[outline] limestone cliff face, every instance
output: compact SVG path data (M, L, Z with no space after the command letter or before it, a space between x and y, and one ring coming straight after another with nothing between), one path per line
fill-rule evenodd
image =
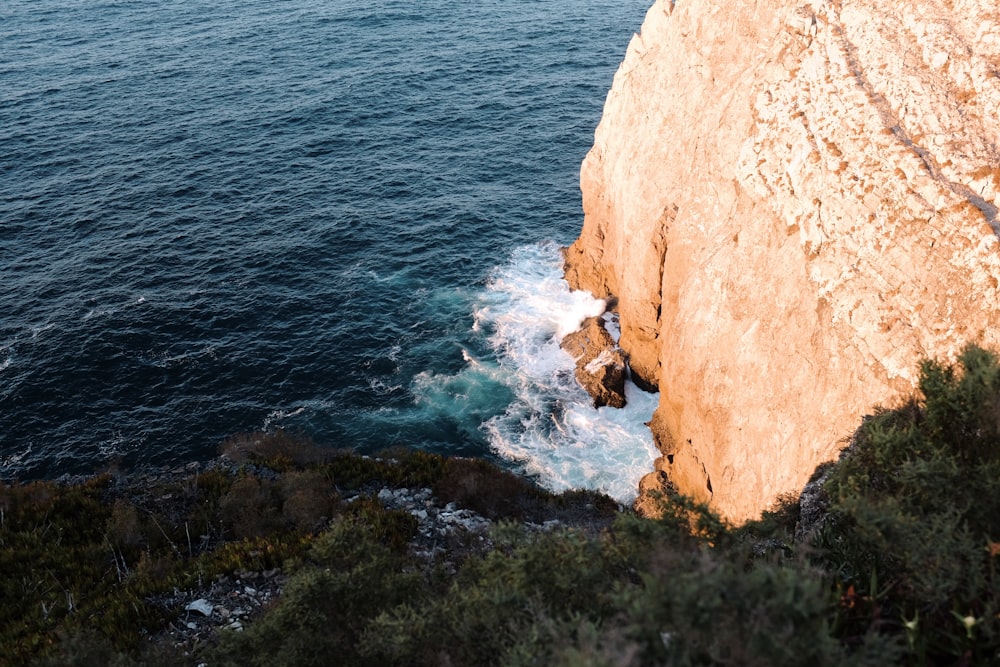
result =
M913 390L920 358L949 358L968 341L1000 345L1000 245L997 238L1000 171L1000 6L993 0L831 0L827 2L656 0L618 71L581 177L585 215L581 236L567 251L567 277L575 287L618 297L623 346L635 373L662 392L651 426L666 459L661 463L680 490L710 501L727 517L739 521L759 514L780 492L799 491L816 465L833 457L867 411Z

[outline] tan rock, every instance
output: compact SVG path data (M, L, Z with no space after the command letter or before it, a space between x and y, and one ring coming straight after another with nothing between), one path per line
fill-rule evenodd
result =
M662 396L651 426L678 490L710 502L732 521L755 517L780 493L800 490L817 464L833 458L864 413L913 390L920 358L949 358L969 340L995 347L1000 341L1000 245L997 238L1000 179L1000 7L992 0L913 0L903 3L856 0L700 3L658 0L648 12L640 35L634 36L608 96L592 149L580 170L585 218L580 238L567 250L567 278L573 286L618 299L624 349L635 374L658 386Z
M575 375L579 383L592 397L594 407L610 406L616 408L623 408L626 404L625 390L626 370L626 363L624 354L605 327L603 318L592 317L585 320L579 330L564 337L560 344L575 360Z
M633 504L634 511L641 516L654 519L662 515L663 506L668 490L668 484L664 474L659 471L654 471L643 476L640 480L638 488L638 495Z

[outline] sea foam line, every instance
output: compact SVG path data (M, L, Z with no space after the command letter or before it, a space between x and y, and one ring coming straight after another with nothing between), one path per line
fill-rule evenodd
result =
M504 458L519 463L527 473L536 476L543 485L556 491L574 488L598 489L625 503L635 498L640 477L652 470L657 453L647 426L659 397L645 392L629 382L626 387L626 408L593 407L590 397L574 379L574 360L558 345L565 335L578 329L584 319L604 313L605 303L586 292L570 290L562 275L561 248L552 242L516 248L508 262L494 271L475 313L475 329L485 333L513 398L504 411L482 424L493 450Z

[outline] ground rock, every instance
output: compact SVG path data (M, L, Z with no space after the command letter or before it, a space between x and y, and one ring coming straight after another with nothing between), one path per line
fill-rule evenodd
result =
M196 611L205 616L211 616L215 607L207 600L202 598L189 603L185 606L185 610L190 611Z
M560 346L574 357L576 362L575 374L578 381L591 396L595 407L609 406L622 409L626 404L625 392L626 362L624 354L607 330L603 319L599 317L591 317L583 322L581 329L564 337Z
M968 340L995 347L1000 343L1000 254L996 230L1000 185L1000 6L992 0L918 0L892 4L870 0L700 3L657 0L630 45L606 101L603 117L580 174L585 216L581 237L566 251L566 276L572 287L618 299L621 340L634 376L658 386L661 402L650 424L675 486L738 522L757 515L781 493L800 491L819 462L833 459L864 413L913 391L920 358L951 358Z

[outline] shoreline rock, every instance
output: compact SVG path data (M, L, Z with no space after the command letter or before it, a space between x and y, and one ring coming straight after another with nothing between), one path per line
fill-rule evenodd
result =
M622 408L626 406L625 383L627 375L627 364L625 354L607 330L603 317L592 317L585 320L580 330L567 335L562 340L561 347L574 357L576 364L575 375L578 382L592 397L594 407L610 406L616 408Z

